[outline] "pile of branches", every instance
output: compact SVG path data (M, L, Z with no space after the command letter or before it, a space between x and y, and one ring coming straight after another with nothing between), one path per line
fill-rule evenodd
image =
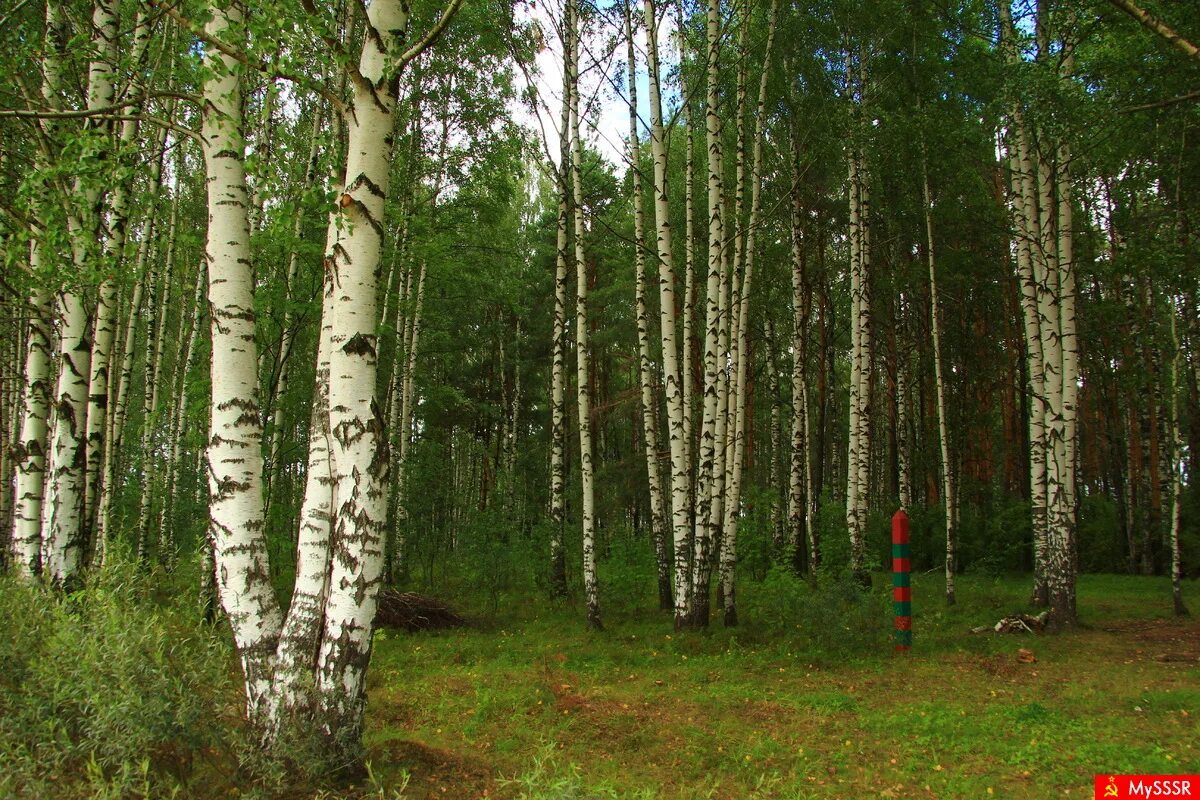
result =
M445 603L434 598L411 592L400 592L393 589L385 589L380 592L375 622L377 626L399 629L409 632L455 628L466 626L466 620Z
M976 634L992 631L1003 634L1014 633L1040 633L1044 631L1050 613L1046 611L1038 615L1018 614L1001 619L993 626L981 626L971 629L971 633Z

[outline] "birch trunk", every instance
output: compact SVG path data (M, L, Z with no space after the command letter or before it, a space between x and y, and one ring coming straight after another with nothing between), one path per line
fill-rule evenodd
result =
M1182 596L1182 583L1183 573L1180 534L1182 525L1183 489L1186 467L1185 449L1180 420L1179 395L1182 387L1181 366L1183 360L1183 350L1177 327L1183 304L1173 300L1169 311L1170 327L1174 348L1171 366L1171 388L1170 411L1172 458L1172 500L1169 542L1171 557L1171 577L1174 615L1181 616L1189 614Z
M1020 103L1014 103L1010 110L1010 131L1007 144L1016 246L1016 261L1020 288L1027 365L1029 406L1030 476L1035 580L1034 597L1045 603L1046 522L1047 518L1045 373L1039 302L1039 291L1045 266L1039 248L1041 237L1038 230L1037 199L1028 130ZM1016 50L1015 34L1009 2L1000 2L1001 37L1006 60L1011 66L1019 63L1020 58Z
M111 512L113 488L125 427L128 394L132 376L137 322L146 311L143 306L147 277L145 267L149 244L155 228L154 203L145 220L142 239L138 246L134 272L137 276L129 303L129 315L125 325L120 366L114 391L112 409L108 416L108 430L103 455L96 520L97 562L103 565L106 561L111 533ZM162 162L165 157L165 137L160 135L157 140L160 156L151 163L150 192L156 196L161 184ZM114 217L122 220L124 200L114 197ZM121 246L114 251L123 251L125 241L124 222L121 222ZM178 194L173 200L172 219L177 219ZM121 137L125 143L125 131ZM128 143L132 144L132 132Z
M761 206L761 180L767 91L778 13L778 0L772 0L768 21L768 33L754 116L755 121L749 178L751 197L749 215L742 248L742 277L733 309L735 326L734 343L734 373L731 432L732 439L731 464L727 465L726 485L729 496L724 508L720 556L720 572L725 626L737 625L735 589L736 547L746 429L748 364L750 357L748 336L750 299L753 283L756 249L756 234ZM744 105L745 82L743 78L739 92ZM748 54L743 47L743 63L748 62ZM744 127L744 116L739 114L739 125ZM743 241L743 234L739 230L736 241ZM749 27L748 20L743 23L745 31ZM745 149L741 145L739 155Z
M644 0L643 8L647 33L647 60L650 115L650 138L653 163L654 200L658 265L660 339L671 469L670 506L674 569L674 621L676 629L687 625L693 596L689 547L692 521L691 448L691 431L688 426L690 399L686 394L689 377L685 352L685 368L681 374L676 335L675 273L669 203L667 156L662 107L658 42L659 20L655 0ZM688 303L685 297L684 340L685 351L690 333ZM689 264L691 257L691 238L689 234L687 245ZM687 141L690 162L690 136ZM689 174L687 193L691 194Z
M408 6L396 0L375 0L366 11L367 35L364 39L349 110L345 188L340 195L338 229L347 232L333 253L334 310L330 346L330 427L336 522L331 533L332 559L322 641L317 660L316 681L321 727L338 752L356 758L360 755L366 677L378 591L383 579L386 534L388 449L382 416L374 395L377 382L377 300L376 273L382 252L384 207L388 189L399 70L394 61L408 24ZM441 21L458 8L452 1Z
M289 256L285 282L285 311L278 344L279 364L271 391L270 403L272 424L268 452L266 487L267 503L271 502L274 475L279 471L283 424L283 398L287 391L290 377L290 358L295 333L294 329L293 296L299 270L299 242L304 221L303 204L298 201L293 217L292 237L295 243ZM311 186L316 182L319 152L318 147L323 120L319 105L313 118L306 169L304 179L304 186Z
M946 534L945 571L945 587L947 605L954 605L956 601L955 585L956 565L957 521L958 510L956 492L957 481L950 458L949 429L946 406L946 386L942 359L940 315L935 262L934 233L932 218L932 200L928 172L928 165L923 151L922 156L922 172L924 211L926 234L926 253L928 262L930 293L930 319L935 375Z
M555 287L552 339L550 498L551 533L550 552L550 587L554 597L566 597L567 589L564 538L565 529L566 481L565 467L566 451L566 413L565 398L566 376L566 328L568 293L568 235L570 195L570 73L564 66L563 95L560 123L560 149L557 175L559 198L557 225ZM570 56L572 32L564 19L564 61ZM565 14L570 14L568 6L564 6Z
M56 295L39 283L52 254L43 250L45 243L39 238L40 228L30 225L29 268L34 281L30 299L31 312L24 356L24 388L22 394L21 432L14 452L15 474L13 527L10 545L16 572L30 579L43 570L42 529L47 485L46 476L51 463L48 456L53 408L59 398L52 391L55 363L53 353L58 346L54 303ZM45 10L45 56L41 95L49 108L59 108L62 77L59 59L63 22L61 9L57 2L48 1ZM34 199L35 210L48 199L37 195ZM41 159L49 160L49 153L43 148L38 151ZM49 133L49 125L43 123L43 133Z
M634 43L631 3L626 2L624 9L624 20L627 45L627 63L630 129L628 145L628 159L631 172L634 215L635 310L637 322L642 418L651 507L651 528L658 572L659 607L662 611L674 608L669 559L666 544L666 530L670 523L667 512L660 466L656 400L653 388L654 368L652 364L646 298L646 262L644 248L644 218L637 123L636 57Z
M143 419L140 450L142 459L141 480L142 491L138 519L137 554L140 563L148 563L151 545L150 532L154 497L159 476L160 463L154 443L159 404L158 399L162 358L166 336L164 328L165 317L164 310L169 303L168 291L171 281L174 240L178 222L176 209L169 225L167 250L170 255L159 262L156 256L151 256L154 264L150 272L148 299L145 316L145 360L143 366L143 395L142 399ZM158 531L163 537L170 532L165 526ZM160 559L166 556L165 549L160 548Z
M576 388L578 415L582 497L581 501L583 578L588 628L602 629L600 614L596 573L594 485L594 472L589 389L588 298L588 275L584 244L585 227L583 218L582 163L583 152L580 132L579 75L579 11L572 0L567 0L567 25L570 31L571 48L567 68L570 73L570 90L569 99L571 122L570 128L571 146L572 210L577 296L575 326L576 356Z
M909 369L906 337L898 354L896 366L896 406L898 491L900 508L911 512L913 499L912 492L912 461L909 413ZM904 322L907 316L907 302L902 291L897 302L898 326L903 330L906 326Z
M81 563L83 544L83 528L82 523L85 474L85 431L90 351L87 318L79 294L65 290L58 293L57 310L59 321L59 372L54 397L55 410L50 436L46 473L49 479L46 489L41 525L42 567L45 574L57 585L65 585L73 579Z
M205 266L202 262L197 268L190 310L190 326L186 334L181 334L179 338L186 342L182 354L173 392L172 411L168 429L169 455L165 465L166 477L158 525L158 538L164 537L162 532L172 521L169 515L178 502L178 481L182 455L183 426L186 420L188 378L196 360L197 352L196 344L202 321L202 305L206 300L207 283ZM211 558L211 544L205 541L206 558ZM181 330L185 323L181 322Z
M791 227L791 256L793 323L792 332L793 365L791 378L792 400L792 422L790 446L788 494L788 539L790 562L798 575L801 571L807 546L808 577L814 580L820 563L819 545L814 533L814 502L812 497L809 395L807 372L807 331L810 313L801 224L803 216L799 185L800 165L798 138L792 133L792 156L795 181L792 190Z
M80 521L81 559L86 553L93 528L103 457L108 395L109 365L115 333L117 292L114 276L116 268L114 246L123 245L123 192L114 192L112 213L106 218L101 212L102 192L90 188L84 192L89 204L85 217L87 225L94 225L98 243L90 243L83 248L88 257L100 256L97 262L102 276L97 294L89 369L89 381L85 423L83 427L85 438L85 463L83 513ZM90 64L88 108L97 108L111 105L115 97L114 76L117 51L117 4L111 0L101 0L93 6L93 41L98 57ZM96 125L99 135L109 138L111 123Z
M271 700L271 734L277 737L291 725L303 724L298 715L311 709L310 681L315 669L323 624L323 608L328 596L331 552L330 539L336 511L335 485L330 455L333 446L330 425L330 366L334 308L333 257L339 236L335 215L331 214L327 232L327 246L323 265L321 330L319 334L311 415L305 489L300 513L296 552L296 579L275 655L274 685Z
M723 433L720 404L722 365L718 363L721 350L722 314L724 287L724 252L722 151L718 67L721 19L719 1L708 0L706 20L707 52L706 138L708 157L708 182L709 242L706 302L706 330L704 346L704 401L695 493L695 541L692 566L692 595L687 624L695 629L708 625L710 554L720 520L713 520L713 505L720 502L720 494L716 492L719 436Z
M30 579L41 570L40 543L43 493L45 485L46 454L50 397L51 357L50 294L39 289L32 294L24 357L24 387L22 391L20 434L13 454L15 474L12 539L12 563L18 574ZM37 276L41 269L41 243L34 237L30 245L30 266L32 274Z
M79 286L65 286L59 294L58 307L60 322L59 368L47 470L50 480L46 493L41 532L43 567L58 586L73 580L82 563L87 533L87 422L91 369L91 344L88 333L89 322ZM103 195L97 182L77 177L66 212L75 275L84 275L95 265L101 233L99 222ZM88 110L111 106L114 98L113 68L116 50L116 20L114 7L102 1L93 8L91 42L96 57L90 62L86 101ZM84 131L101 139L108 138L105 123L90 117ZM47 88L61 79L61 75L47 76ZM57 63L48 66L48 72L57 73ZM47 8L48 29L53 10ZM57 96L50 104L58 105Z
M851 353L849 435L847 462L846 516L850 541L850 569L859 582L866 583L870 580L864 562L864 543L871 448L869 402L871 362L869 271L870 256L869 235L869 205L866 173L858 138L863 132L859 123L849 160L850 229ZM853 59L847 55L848 75L858 71L858 85L851 85L851 93L856 95L856 115L860 117L865 87L865 72L861 63L854 69Z
M785 503L781 502L784 492L781 459L783 436L778 357L778 346L776 341L774 325L768 316L764 323L764 333L769 351L767 356L768 366L768 389L771 404L770 417L770 454L769 483L772 494L770 512L772 536L772 551L778 554L784 552L785 527L782 509ZM790 499L790 486L786 494Z
M427 263L422 259L415 289L404 348L405 362L399 388L399 434L396 453L393 460L394 475L391 482L393 492L392 505L395 521L393 528L395 541L392 550L395 555L392 575L398 574L401 568L405 545L403 524L407 518L406 504L405 473L409 449L413 435L413 422L415 395L415 376L423 308Z
M270 680L270 663L278 641L281 615L269 578L263 524L261 426L259 406L253 287L251 267L240 76L241 64L215 49L205 49L205 64L211 71L204 84L205 101L201 133L207 175L209 222L206 254L212 343L210 433L207 449L209 484L209 529L220 601L231 626L244 677L248 717L253 724L261 723ZM241 35L242 9L235 3L226 8L214 7L205 31L215 38L236 41Z

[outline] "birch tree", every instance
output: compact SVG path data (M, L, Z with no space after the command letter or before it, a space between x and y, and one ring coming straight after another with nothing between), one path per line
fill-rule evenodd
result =
M638 358L644 444L651 503L651 525L658 575L660 610L673 609L674 605L666 541L667 529L670 525L659 460L660 449L657 416L657 400L654 390L654 369L651 359L649 321L646 298L646 259L643 247L645 232L639 152L637 94L637 78L631 1L624 5L624 22L627 46L627 74L629 117L628 161L632 177L632 198L634 209L635 308L638 342Z
M260 724L270 689L272 661L283 616L269 582L262 492L262 426L259 408L253 284L251 271L248 196L244 167L245 149L242 114L242 65L231 56L214 47L205 49L205 101L201 135L207 177L209 218L206 254L212 347L210 429L207 451L209 487L209 535L214 555L218 595L231 627L244 678L248 719ZM243 11L238 4L214 8L204 33L215 39L237 42L243 37Z
M582 496L581 503L583 576L588 628L601 629L601 623L596 572L594 476L591 405L589 396L588 293L588 271L584 242L585 232L582 185L582 163L583 153L580 130L579 43L580 32L579 9L573 0L567 0L565 17L570 47L568 57L570 122L572 202L571 206L574 231L574 256L576 271L576 310L575 325L577 398Z
M644 0L643 11L647 34L647 61L650 116L650 140L653 163L654 201L658 265L660 342L662 357L663 388L666 402L671 484L670 507L673 550L675 628L681 628L689 624L693 592L692 562L689 546L694 538L690 531L692 518L691 435L686 420L689 414L684 387L690 379L685 368L681 373L676 333L675 273L667 178L667 154L662 107L661 76L658 51L660 21L655 0ZM684 347L686 351L689 330L686 318L684 328ZM685 309L690 299L685 296Z
M942 356L942 338L934 244L934 231L932 219L933 202L930 188L927 160L922 146L922 193L926 234L926 255L928 264L930 295L930 325L932 341L936 392L946 536L945 567L945 591L947 603L952 606L956 601L955 585L958 506L956 480L950 456L949 429L946 406L946 386Z
M851 305L851 366L849 388L849 429L847 457L846 517L850 539L850 568L856 579L863 583L870 583L864 560L871 457L870 402L872 367L870 270L871 258L870 227L870 192L868 170L862 148L866 127L863 120L868 70L860 55L857 59L847 53L848 90L855 104L855 117L848 160L849 167L850 261L849 269Z

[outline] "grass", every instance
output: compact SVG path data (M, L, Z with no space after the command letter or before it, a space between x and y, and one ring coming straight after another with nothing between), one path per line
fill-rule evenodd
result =
M534 598L510 599L475 629L411 635L382 631L376 637L367 716L367 744L377 787L408 782L404 798L673 798L1091 797L1092 775L1103 772L1177 773L1200 770L1200 623L1170 618L1169 589L1164 579L1085 575L1079 582L1080 628L1044 637L973 635L968 630L1025 608L1028 578L959 578L959 605L945 608L937 577L914 577L914 650L905 656L891 652L883 591L843 630L840 617L820 618L822 600L799 589L783 600L766 583L741 587L743 626L726 630L716 621L708 633L676 633L650 600L607 608L605 632L585 632L581 607ZM816 607L788 629L777 624L782 601ZM1018 662L1018 648L1033 650L1037 663ZM1200 594L1193 583L1186 598L1192 608L1200 607Z

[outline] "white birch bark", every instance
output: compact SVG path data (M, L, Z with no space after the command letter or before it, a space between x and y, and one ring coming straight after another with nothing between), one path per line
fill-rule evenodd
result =
M909 408L909 362L907 348L907 337L903 337L898 349L896 368L896 436L898 483L898 491L900 508L910 512L912 506L912 462ZM907 301L903 292L899 292L897 305L898 327L903 331L907 326Z
M565 467L566 449L566 328L568 293L568 234L570 198L570 134L570 73L564 66L563 91L560 125L560 148L557 175L559 199L558 206L553 320L552 324L550 498L551 539L550 544L550 583L552 595L565 598L567 591L564 538L565 529L566 481ZM564 62L571 48L572 31L564 22Z
M1039 288L1046 267L1040 249L1041 238L1037 210L1037 195L1028 129L1020 102L1015 102L1010 109L1009 132L1007 143L1016 249L1016 259L1021 298L1028 378L1031 512L1034 544L1035 597L1044 601L1044 574L1047 518L1045 373L1039 302ZM1021 61L1016 49L1015 31L1008 0L999 4L1002 43L1006 62L1014 66Z
M645 457L647 465L651 511L651 529L657 565L660 609L672 609L674 604L666 542L666 532L671 521L668 516L659 459L660 450L657 420L657 404L653 387L654 367L651 360L649 325L646 297L646 261L644 249L645 222L642 201L642 191L637 124L636 56L634 42L631 4L627 2L624 7L624 21L627 46L627 68L630 130L628 144L628 161L632 176L632 199L634 210L635 309L638 339L639 375Z
M863 568L863 548L860 510L866 502L865 494L867 488L862 481L862 465L869 460L869 443L864 440L863 432L868 425L863 376L869 369L869 349L863 322L869 319L869 306L865 311L866 293L864 286L866 279L863 227L865 223L862 198L862 172L858 152L854 151L850 157L850 219L851 367L849 382L849 430L847 460L846 518L851 545L850 569L857 576L861 576Z
M87 531L87 425L91 371L91 344L88 330L89 322L79 286L65 286L59 294L60 340L59 371L56 393L57 412L53 420L47 473L50 478L42 520L42 565L57 585L63 585L74 578L83 560ZM68 203L67 216L75 275L84 275L99 254L100 212L103 196L98 182L77 177ZM114 98L113 78L116 48L116 20L113 6L101 1L93 7L92 42L95 58L90 62L86 102L88 110L111 106ZM106 138L105 123L90 117L84 128L93 135ZM111 295L101 290L101 298L111 299ZM109 313L101 306L101 316Z
M108 371L116 324L116 287L113 275L116 265L100 263L102 273L93 320L94 326L89 367L90 371L86 426L84 507L86 515L82 521L85 539L91 530L103 453L108 391ZM97 57L90 63L88 103L90 109L110 105L115 97L114 76L117 51L117 7L113 0L98 0L93 6L92 23L93 43ZM90 205L87 225L95 225L99 240L99 253L89 244L89 255L111 256L113 234L108 225L103 224L99 206L101 195L98 189L89 189L86 193ZM115 192L114 203L120 200L120 192ZM107 123L101 129L108 136Z
M661 94L661 77L658 50L659 20L655 0L644 0L643 8L647 33L647 57L651 150L653 161L654 201L658 266L660 339L670 461L670 513L673 548L675 627L686 625L692 602L692 589L689 546L691 529L691 484L689 410L687 350L690 316L686 296L684 315L684 368L681 374L676 332L675 275L667 177L667 156ZM690 234L686 245L690 264L692 247ZM685 140L690 153L690 137ZM687 193L691 194L689 174Z
M336 505L335 484L330 455L332 445L329 400L331 347L334 313L333 254L340 238L335 215L331 214L327 231L327 244L323 267L321 329L318 338L305 487L300 513L296 552L296 579L275 655L274 685L271 700L271 734L277 737L284 728L287 718L309 708L313 699L307 695L316 664L323 623L323 608L328 596L331 552L330 541Z
M772 535L772 550L777 554L784 552L785 532L784 509L786 504L783 498L790 495L790 487L786 487L783 481L782 460L783 425L782 402L780 396L778 349L774 325L769 317L764 322L764 334L769 351L767 358L768 363L767 378L771 405L770 414L770 432L769 483L772 495L771 499L770 516Z
M41 527L43 494L45 483L46 455L50 398L51 359L50 294L39 288L32 294L24 357L24 385L22 393L20 434L14 452L15 480L11 547L13 568L25 578L32 578L41 568ZM30 265L32 274L37 276L41 269L41 243L34 237L30 244Z
M171 523L170 512L176 505L178 497L178 482L181 463L183 428L186 420L188 376L193 368L198 352L196 346L202 320L202 305L206 300L207 285L205 265L201 263L197 268L190 307L182 312L190 318L186 323L182 322L180 339L186 342L180 360L174 387L170 418L168 427L169 455L165 464L166 476L163 495L164 501L160 507L158 526L159 538L163 537L162 531ZM211 558L211 544L206 538L204 545L206 557ZM186 334L182 334L184 324L188 325Z
M57 585L64 585L73 579L81 564L82 552L85 451L84 427L86 419L90 347L86 314L79 296L75 292L63 290L58 293L57 310L59 321L59 372L54 397L55 410L50 435L46 473L49 481L46 487L41 528L42 567L45 574Z
M156 311L143 305L147 282L153 277L147 274L146 265L151 242L156 226L156 203L152 203L145 220L133 270L137 277L129 303L129 314L122 339L121 360L115 386L111 392L113 400L108 419L96 516L96 561L103 566L106 561L111 530L111 511L117 460L123 442L136 339L136 325L142 317L152 318ZM114 196L113 216L119 223L120 235L114 234L114 257L122 256L126 239L124 228L128 187L120 187L120 192ZM156 197L161 184L162 167L165 155L165 129L157 137L158 158L151 163L149 192ZM172 201L170 239L174 240L174 230L177 223L180 198L178 192ZM134 133L130 125L122 131L122 147L132 144ZM178 169L183 165L182 146L179 142Z
M248 715L252 722L260 722L270 681L270 663L278 641L281 615L269 578L263 525L261 423L258 400L258 380L248 215L248 198L243 161L245 156L239 62L213 48L205 50L205 62L210 72L204 83L205 102L201 133L207 175L209 222L206 251L212 344L210 430L207 452L209 483L209 534L213 550L219 599L230 624L243 671ZM235 3L225 8L214 7L205 31L212 37L236 41L241 31L242 9Z
M946 537L945 566L945 593L947 604L952 605L956 602L955 584L958 504L956 493L957 480L950 457L949 428L946 406L946 385L942 358L940 313L938 296L932 215L932 203L927 160L922 152L922 184L930 294L930 319L936 389Z
M339 200L339 229L347 232L333 253L334 313L330 355L330 426L336 521L331 534L332 558L323 634L317 661L316 686L323 729L337 746L358 755L365 702L365 684L378 591L383 579L386 534L388 449L382 416L374 395L377 382L377 339L376 274L382 250L384 206L388 188L399 68L394 59L408 25L408 7L397 0L375 0L366 11L367 30L353 84L348 120L346 183ZM458 7L453 1L442 18L443 23Z
M24 363L25 385L22 396L22 418L20 438L15 453L14 521L11 544L14 566L18 574L31 578L44 568L42 532L48 471L51 465L49 454L52 417L57 399L56 366L55 359L59 341L54 303L57 295L39 283L51 254L44 251L37 226L30 226L29 271L35 282L31 294L31 311ZM59 108L62 79L59 57L63 24L62 11L57 2L48 0L45 9L45 56L43 62L42 98L49 108ZM40 160L49 160L49 154L43 146L38 153ZM34 197L34 208L48 201L45 197ZM53 130L43 122L43 134L49 134Z
M778 12L778 0L772 0L768 21L768 32L756 106L749 182L751 194L749 217L744 237L742 278L733 311L735 323L731 423L732 445L726 483L729 497L725 504L720 553L720 574L725 626L737 625L735 587L737 525L739 517L747 409L747 379L749 360L749 311L755 264L756 234L761 206L761 182L767 90ZM745 91L743 79L739 93L744 99ZM744 124L744 117L739 116L739 125ZM737 241L743 238L739 231ZM748 21L743 23L748 30Z
M718 522L712 519L713 504L720 502L719 494L714 491L717 479L721 389L720 336L723 327L721 296L724 292L724 248L721 122L719 111L718 65L721 21L719 1L708 0L706 19L707 51L706 139L708 156L708 182L709 242L706 302L706 331L704 345L704 402L695 494L695 540L692 568L692 594L687 623L693 627L707 627L709 610L708 583L710 571L710 552Z
M1189 614L1182 597L1183 568L1180 535L1182 525L1183 495L1186 467L1185 449L1180 420L1179 395L1184 385L1182 377L1183 349L1178 330L1178 319L1184 311L1184 304L1172 297L1169 310L1170 328L1174 349L1171 365L1170 430L1172 490L1170 524L1168 541L1171 560L1170 571L1174 614L1180 616Z
M270 503L273 475L279 470L284 418L283 414L284 406L283 399L289 386L291 354L295 333L294 327L295 323L292 298L299 271L299 244L304 218L302 203L298 202L293 216L292 237L296 244L289 255L285 284L285 311L278 344L279 364L271 391L270 403L272 424L268 451L267 498ZM313 118L303 186L312 186L316 180L319 153L318 146L324 121L319 105Z
M819 561L817 541L812 535L813 511L811 476L809 401L806 357L808 350L807 344L808 302L805 284L803 244L801 225L803 211L797 182L792 191L791 225L792 327L791 345L793 356L791 380L792 402L792 421L790 445L788 493L788 541L790 562L798 572L803 562L804 548L808 546L808 569L810 577L815 577ZM800 166L797 137L792 135L794 173L798 176Z
M572 202L571 206L574 231L574 252L576 271L576 306L575 329L576 355L576 384L581 471L582 565L587 622L589 628L602 629L596 571L595 534L594 472L589 389L590 354L588 340L588 274L584 241L585 233L582 184L582 164L583 152L580 132L579 81L579 11L572 0L567 0L567 25L571 32L571 49L567 67L570 73L570 115Z

